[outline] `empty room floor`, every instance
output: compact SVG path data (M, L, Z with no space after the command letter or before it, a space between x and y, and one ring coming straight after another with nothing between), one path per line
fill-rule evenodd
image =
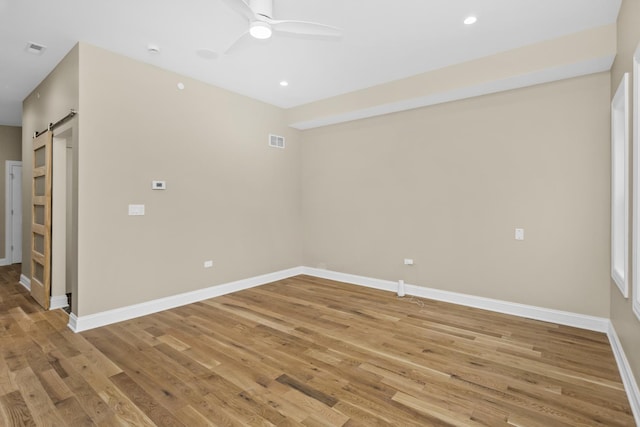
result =
M74 335L67 327L67 314L61 310L43 312L18 283L19 269L3 266L0 270L0 425L109 426L272 426L442 426L446 425L531 426L634 426L633 418L607 337L599 333L423 299L397 298L394 294L307 276L301 276Z

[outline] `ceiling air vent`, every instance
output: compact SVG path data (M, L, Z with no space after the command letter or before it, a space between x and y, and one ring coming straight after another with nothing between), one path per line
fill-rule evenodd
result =
M27 43L27 44L25 48L26 52L27 52L34 55L42 55L46 49L46 46L39 44L31 42Z
M285 138L282 136L275 135L270 133L269 138L269 146L277 148L285 148Z
M29 53L33 55L42 55L47 48L45 45L42 45L37 43L29 42L25 48L23 49L26 50L28 54Z

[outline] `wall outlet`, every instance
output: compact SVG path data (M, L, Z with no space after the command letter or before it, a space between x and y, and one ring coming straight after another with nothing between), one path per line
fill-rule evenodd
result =
M208 261L204 261L204 268L209 268L213 267L213 261L211 260L206 260Z
M414 260L412 259L405 258L404 261L404 265L412 265L414 264Z
M516 228L515 231L515 239L521 241L525 240L524 239L524 229L522 228Z
M155 190L165 190L166 188L166 181L153 180L152 183L152 189Z

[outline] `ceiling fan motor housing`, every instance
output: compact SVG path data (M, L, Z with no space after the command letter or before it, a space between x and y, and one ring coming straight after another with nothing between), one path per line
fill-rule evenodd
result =
M260 15L269 18L273 18L273 0L249 0L249 5L256 15Z

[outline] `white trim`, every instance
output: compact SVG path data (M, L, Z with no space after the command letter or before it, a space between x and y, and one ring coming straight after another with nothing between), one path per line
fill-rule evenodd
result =
M305 130L398 112L464 99L556 81L607 71L611 69L615 55L607 55L602 57L556 67L549 68L534 72L481 83L448 91L376 106L289 124L289 126L299 130Z
M9 253L12 253L11 246L13 239L13 228L11 211L13 207L13 196L12 198L13 191L11 175L11 169L15 166L22 166L22 161L7 160L5 163L5 258L0 261L2 266L10 265L14 262Z
M407 284L405 284L405 294L472 307L548 322L606 333L609 329L609 319L534 306L487 298ZM315 268L303 267L304 274L392 292L396 292L398 286L397 282L377 279Z
M68 301L68 299L66 295L62 295L58 296L51 296L50 301L50 310L61 309L63 309L69 306Z
M629 298L629 270L628 265L629 253L629 169L629 95L628 91L629 83L629 73L625 73L611 102L611 276L624 297ZM622 207L618 204L620 192L622 195Z
M396 282L372 278L329 270L317 268L303 267L303 274L326 279L338 281L351 284L358 285L380 290L392 292L396 292L398 286Z
M619 370L632 411L637 425L640 426L640 389L627 359L622 345L612 323L610 321L607 333Z
M68 299L66 295L60 296L51 296L50 301L50 310L60 309L68 307ZM21 274L19 283L28 291L31 291L30 279L23 274Z
M26 289L27 289L30 293L31 289L30 279L23 274L21 274L19 283Z
M0 266L7 266L11 264L9 263L7 258L4 258L0 259ZM6 238L6 235L5 236Z
M79 332L77 329L78 318L77 317L74 313L70 313L69 318L68 326L72 331Z
M302 266L277 272L253 277L189 292L128 306L93 314L82 316L71 315L69 320L68 327L75 332L79 332L119 322L188 304L247 289L302 274Z
M633 118L633 197L632 265L632 310L640 321L640 273L638 269L640 265L639 229L640 225L640 151L640 51L640 43L633 56L633 108L632 112Z

